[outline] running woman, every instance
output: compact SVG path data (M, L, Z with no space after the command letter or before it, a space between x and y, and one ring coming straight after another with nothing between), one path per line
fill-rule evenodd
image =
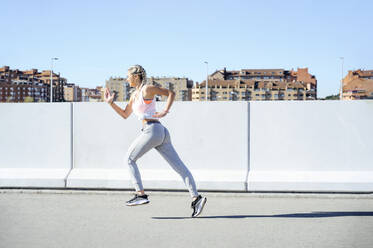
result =
M114 92L112 95L106 87L104 97L106 102L121 116L126 119L130 116L132 112L137 115L138 119L142 121L143 126L140 134L133 142L128 149L125 160L128 164L132 182L136 191L134 197L125 203L127 206L134 206L149 203L148 195L144 192L141 178L136 161L147 152L154 147L170 165L181 177L190 193L192 200L191 207L193 210L192 217L198 216L202 211L207 200L207 198L200 195L197 191L194 179L191 173L179 157L172 144L168 129L160 123L159 119L165 116L169 111L174 100L175 94L173 91L164 88L146 84L146 73L143 67L139 65L135 65L128 68L127 79L131 87L137 88L131 95L129 102L123 110L113 102L114 98ZM156 112L154 95L162 95L167 96L167 101L165 109L160 112Z

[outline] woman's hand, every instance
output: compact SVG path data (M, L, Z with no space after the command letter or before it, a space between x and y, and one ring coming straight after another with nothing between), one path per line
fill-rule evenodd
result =
M104 99L106 102L111 104L113 101L115 94L116 93L110 94L110 90L107 88L106 87L104 95Z
M156 112L152 117L160 118L163 117L168 113L170 113L168 111L164 110L161 112Z

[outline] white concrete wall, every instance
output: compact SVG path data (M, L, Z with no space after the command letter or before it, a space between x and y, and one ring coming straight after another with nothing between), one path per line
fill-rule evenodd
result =
M210 102L206 103L188 102L174 102L170 113L165 117L160 119L161 123L169 130L172 142L180 157L193 174L199 189L234 190L245 190L248 159L248 102ZM128 148L135 138L139 135L142 124L134 114L128 119L123 119L109 106L105 103L74 103L74 168L68 178L68 187L86 187L133 188L129 178L126 154ZM154 148L137 161L145 188L161 189L166 188L185 189L184 183ZM157 106L158 111L163 109L165 102L158 102ZM121 108L125 108L125 103L120 103Z
M258 190L285 191L373 191L373 101L296 101L262 102L250 102L250 171L248 181L248 189L254 191Z
M70 103L60 103L56 104L42 103L0 103L0 110L0 186L5 187L10 187L14 186L19 187L65 187L65 179L71 167L70 155L71 151L71 132Z
M198 189L219 190L280 191L373 191L373 101L289 101L267 102L174 102L169 115L161 119L162 124L170 131L172 142L180 157L191 171L196 180ZM97 188L132 188L125 156L129 146L140 133L141 123L134 115L127 119L123 119L110 107L105 103L1 103L0 108L0 187L74 187ZM185 189L181 179L154 148L137 161L146 189ZM161 110L165 106L165 102L157 103L157 109ZM123 109L127 103L118 103Z

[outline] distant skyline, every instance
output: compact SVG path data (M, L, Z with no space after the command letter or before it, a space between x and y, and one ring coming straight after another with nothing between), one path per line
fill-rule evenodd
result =
M109 77L126 77L127 68L134 64L144 65L148 76L161 77L165 76L190 78L195 82L200 82L206 79L206 66L204 61L208 61L209 74L225 67L229 70L252 69L283 69L287 70L308 67L311 74L315 75L318 81L318 98L333 94L338 94L342 75L340 57L344 57L344 77L349 70L362 69L373 69L373 35L371 31L373 2L369 1L323 1L319 0L291 1L179 1L111 1L54 1L23 1L5 0L0 3L2 14L0 18L3 27L0 42L2 46L0 58L0 67L7 65L14 69L28 70L34 68L41 70L49 70L52 56L60 59L54 63L55 72L60 72L69 82L84 87L102 86Z

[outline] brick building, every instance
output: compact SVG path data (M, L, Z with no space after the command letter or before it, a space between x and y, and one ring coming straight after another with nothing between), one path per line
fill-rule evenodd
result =
M360 70L349 71L345 78L343 80L343 91L342 98L345 100L369 99L373 99L373 70L364 70L358 69Z
M29 70L23 71L17 69L13 70L10 69L8 65L0 68L0 102L24 102L26 98L31 99L32 102L50 102L50 71L44 71L40 72L36 69ZM66 84L66 79L61 77L57 74L53 73L53 102L64 102L64 87Z

